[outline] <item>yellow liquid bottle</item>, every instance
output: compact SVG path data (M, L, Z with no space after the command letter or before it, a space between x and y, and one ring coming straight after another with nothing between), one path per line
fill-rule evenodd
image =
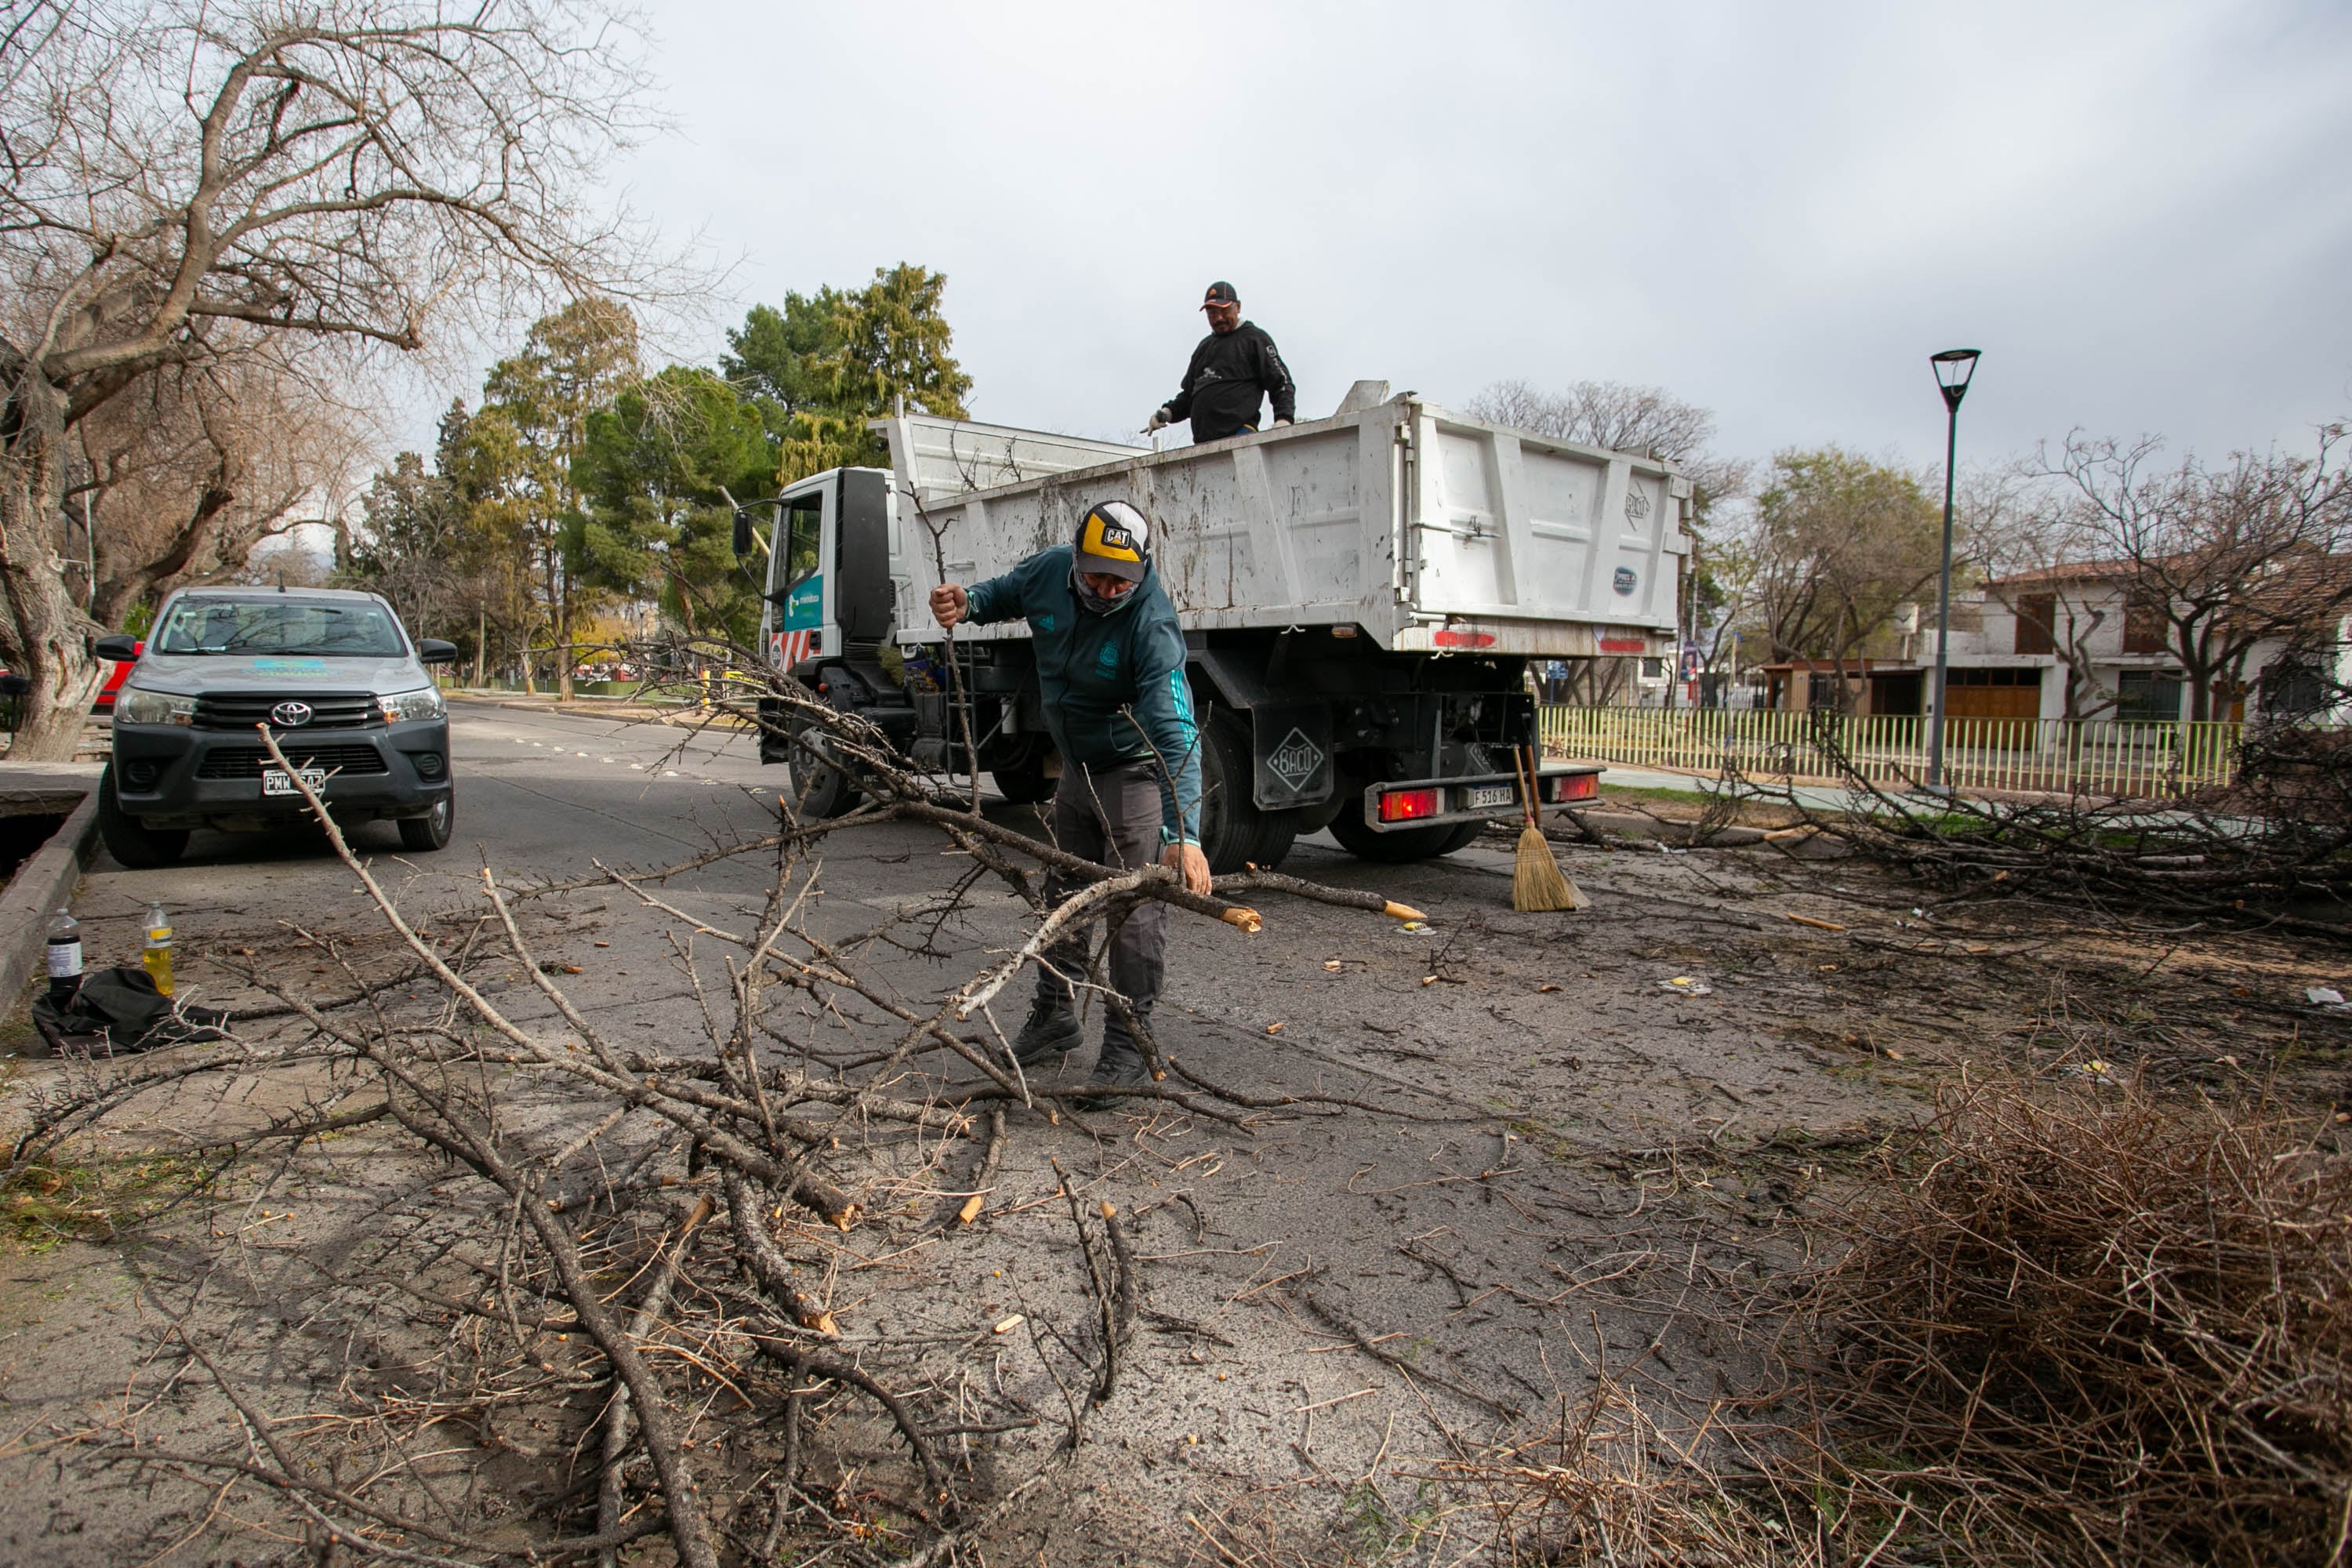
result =
M142 952L143 966L162 995L168 997L173 994L174 987L173 966L173 929L159 900L151 905L146 921L146 938Z

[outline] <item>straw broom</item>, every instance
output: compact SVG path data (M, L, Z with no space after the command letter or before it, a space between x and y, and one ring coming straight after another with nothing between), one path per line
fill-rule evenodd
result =
M1527 912L1580 910L1591 907L1591 900L1560 870L1548 841L1538 825L1537 799L1539 776L1534 748L1522 746L1515 756L1515 770L1522 795L1525 824L1518 841L1512 887L1513 910Z

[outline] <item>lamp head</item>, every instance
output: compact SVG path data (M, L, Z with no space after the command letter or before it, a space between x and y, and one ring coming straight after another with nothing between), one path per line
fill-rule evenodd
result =
M1956 411L1965 395L1981 353L1975 349L1952 349L1931 354L1931 363L1940 389L1949 409Z

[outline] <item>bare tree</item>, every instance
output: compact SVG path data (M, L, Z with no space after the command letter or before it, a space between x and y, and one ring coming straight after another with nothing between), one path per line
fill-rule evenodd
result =
M1778 453L1746 540L1748 617L1775 659L1828 659L1838 672L1837 700L1843 706L1847 696L1846 668L1888 630L1898 606L1915 600L1937 578L1940 559L1940 516L1920 476L1832 447Z
M1703 523L1712 503L1745 493L1749 471L1746 461L1715 456L1707 450L1717 433L1713 413L1657 388L1592 380L1575 382L1558 393L1542 392L1522 379L1494 382L1469 401L1465 411L1479 419L1583 445L1655 457L1678 465L1694 482L1696 508Z
M2311 455L2236 453L2217 468L2188 457L2178 467L2158 468L2161 440L2147 437L2130 444L2072 435L2045 471L2065 489L2057 533L2072 562L2095 566L2124 590L2127 628L2181 663L2190 690L2189 719L2211 719L2244 690L2250 657L2262 643L2335 644L2337 625L2352 605L2352 467L2342 461L2343 425L2320 427Z
M633 109L642 86L627 26L592 0L521 0L451 11L421 0L116 0L70 6L58 0L0 0L0 647L33 681L16 754L45 758L68 752L99 677L87 647L93 626L67 585L60 552L68 433L128 389L168 368L215 365L260 344L308 338L349 360L421 349L453 314L515 315L564 291L639 287L643 253L614 219L591 217L583 203L610 153L646 122Z
M320 518L363 451L363 422L352 409L322 395L321 377L282 363L266 351L247 349L202 364L173 364L152 373L79 422L71 435L78 463L66 499L69 517L90 531L96 567L88 602L90 616L100 627L118 628L133 605L184 584L218 581L240 572L256 548Z
M2069 721L2093 720L2115 709L2119 692L2100 676L2100 665L2113 663L2107 633L2123 614L2111 570L2068 563L2074 528L2065 494L2052 483L2042 464L2029 458L1963 475L1958 489L1958 535L1965 552L1955 572L1980 582L1987 603L2001 607L2024 625L2016 651L2029 651L2037 629L2063 682L2062 717ZM1933 636L1924 646L1932 658Z

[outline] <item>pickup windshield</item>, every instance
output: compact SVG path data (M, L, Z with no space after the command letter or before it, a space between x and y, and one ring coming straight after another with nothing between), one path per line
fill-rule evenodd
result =
M272 597L249 600L207 599L176 605L149 644L150 651L173 655L259 654L386 658L402 656L408 650L396 624L382 606L362 602L333 604Z

